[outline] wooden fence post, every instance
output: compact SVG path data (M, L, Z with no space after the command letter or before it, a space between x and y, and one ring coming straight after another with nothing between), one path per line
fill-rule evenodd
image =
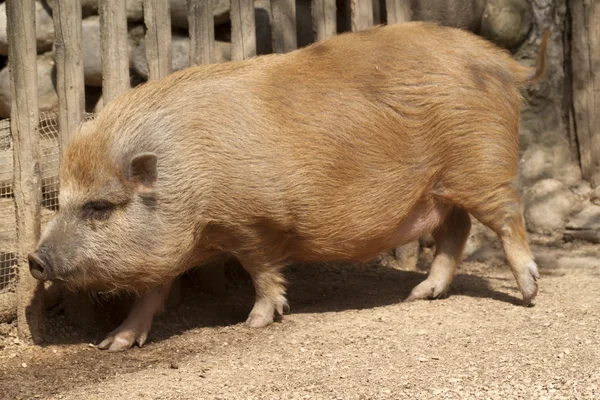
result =
M312 12L313 30L315 34L315 41L319 41L325 39L335 36L337 32L336 1L334 0L312 0Z
M372 0L350 0L350 8L351 30L354 31L358 31L366 29L373 26L373 7Z
M144 0L144 19L147 29L145 38L146 58L148 65L148 74L149 80L154 80L162 78L169 74L172 68L171 33L170 2L163 0Z
M215 53L214 12L214 7L213 0L187 0L188 4L188 19L190 42L190 49L189 53L190 61L190 65L211 64L216 62Z
M83 119L85 108L85 96L82 42L82 17L81 0L58 0L53 9L53 15L55 31L55 55L57 75L57 88L59 104L59 127L60 159L61 163L68 142L76 132Z
M40 236L40 212L41 202L40 169L38 154L38 139L37 130L39 115L38 105L37 58L35 28L35 0L6 0L8 51L12 100L11 109L11 130L14 142L14 195L16 210L19 271L17 293L17 306L18 332L21 339L26 342L41 343L44 339L44 306L43 301L44 285L32 277L28 269L27 255L35 249Z
M55 54L57 77L57 86L59 109L59 162L62 163L69 142L77 132L84 118L85 108L85 91L82 44L82 15L81 0L56 0L53 9L53 16L55 32ZM63 304L69 320L74 323L92 326L94 322L93 313L94 305L90 298L84 294L65 291L63 295Z
M105 105L119 95L130 89L129 62L129 55L127 41L127 29L126 2L122 0L98 0L99 4L102 71L102 75L103 83L102 88L103 104Z
M408 22L411 20L411 13L410 4L408 0L386 0L387 18L387 24L389 25L397 23Z
M297 46L296 9L295 4L295 0L271 0L272 28L273 52L276 53L286 53L295 50Z
M572 21L572 49L571 53L573 77L573 105L580 160L583 177L590 182L593 187L600 186L600 47L600 2L596 0L570 0L570 6Z
M252 0L231 0L230 16L231 24L232 60L237 61L255 57L257 53L254 1Z

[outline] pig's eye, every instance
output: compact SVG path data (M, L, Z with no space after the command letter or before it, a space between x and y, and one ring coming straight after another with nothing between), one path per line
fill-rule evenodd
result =
M87 220L89 219L98 221L102 221L108 219L114 209L115 205L107 201L101 200L99 201L91 201L87 203L83 206L83 218Z

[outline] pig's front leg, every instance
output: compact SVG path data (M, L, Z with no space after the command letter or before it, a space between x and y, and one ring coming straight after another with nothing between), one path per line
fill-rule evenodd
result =
M130 312L124 322L117 328L110 333L97 347L103 350L107 350L111 352L123 351L128 349L137 343L141 348L146 340L152 324L153 317L162 309L164 302L170 291L173 280L164 285L159 286L149 292L145 295L136 299Z
M276 314L282 315L286 312L289 312L289 306L286 298L284 285L285 281L281 273L284 264L275 263L261 262L252 259L248 260L242 260L242 265L249 273L252 279L256 293L255 304L246 321L247 325L254 328L263 327L272 323Z

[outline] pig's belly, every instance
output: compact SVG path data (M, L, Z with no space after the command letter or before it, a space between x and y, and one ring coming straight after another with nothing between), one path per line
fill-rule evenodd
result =
M419 239L420 237L437 229L443 222L452 206L447 204L434 201L428 201L420 203L402 218L400 222L394 221L382 221L374 226L348 226L341 223L336 230L337 234L326 238L317 236L310 240L304 240L292 241L293 255L294 260L302 262L329 262L360 261L365 262L373 259L383 252ZM356 238L349 238L346 232L356 232L360 230L363 236Z

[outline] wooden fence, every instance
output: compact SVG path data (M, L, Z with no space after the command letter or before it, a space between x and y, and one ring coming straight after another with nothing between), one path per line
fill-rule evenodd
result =
M26 255L35 248L40 236L41 224L41 179L39 153L40 149L35 27L35 0L7 0L8 39L12 101L10 128L14 158L14 199L16 211L18 284L16 290L16 303L19 335L22 340L37 343L44 340L44 285L35 280L29 272ZM56 0L53 12L55 35L55 55L59 104L58 121L58 141L61 159L67 141L77 130L84 117L85 95L82 43L82 19L81 0ZM105 104L130 88L127 36L126 2L122 0L99 0L103 100ZM143 5L146 30L146 55L150 80L159 79L172 72L170 0L144 0ZM190 65L215 63L215 41L213 11L213 0L188 0L188 16L190 43ZM255 11L253 0L231 0L230 7L232 60L242 60L256 56ZM273 51L281 53L292 51L297 48L295 0L271 0ZM336 35L336 0L312 0L313 30L317 41ZM374 24L373 0L346 0L351 30L361 30ZM385 0L387 23L395 23L410 19L408 0Z

